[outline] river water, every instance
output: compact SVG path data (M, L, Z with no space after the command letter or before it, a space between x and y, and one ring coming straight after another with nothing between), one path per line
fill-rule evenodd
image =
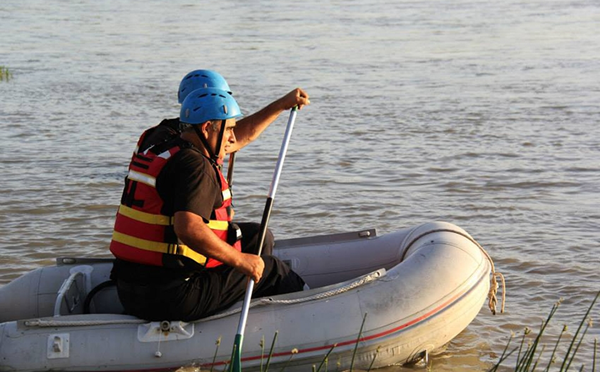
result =
M375 228L381 234L433 220L453 222L470 232L490 254L507 281L507 313L493 317L487 309L433 361L433 371L479 371L489 368L503 349L512 330L519 336L527 325L535 331L558 299L564 299L548 331L548 346L566 323L572 335L600 285L600 4L595 0L511 0L491 2L474 0L382 1L371 0L241 1L197 2L179 1L3 0L0 9L0 64L11 71L12 79L0 83L0 286L38 266L53 264L55 256L84 255L109 258L108 247L128 159L140 132L164 118L178 116L176 93L180 78L192 69L209 68L220 71L228 80L244 113L251 113L299 85L311 95L312 104L299 112L270 224L277 237L284 238ZM257 142L237 154L235 175L236 209L239 220L260 220L288 114L283 114ZM590 371L594 340L600 333L594 324L580 348L577 369L584 362ZM598 321L599 305L591 315Z

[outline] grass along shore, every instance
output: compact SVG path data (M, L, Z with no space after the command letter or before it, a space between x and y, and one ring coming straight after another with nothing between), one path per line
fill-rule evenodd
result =
M594 325L590 314L600 295L600 290L596 295L580 322L573 336L566 337L568 330L568 326L564 325L560 334L554 344L543 343L542 339L549 323L558 309L562 301L560 300L553 306L546 320L542 322L537 336L526 326L521 337L515 339L515 334L511 335L497 363L488 372L494 372L501 370L506 371L508 366L501 366L511 359L510 363L514 365L514 372L553 371L567 371L572 370L597 372L597 354L598 340L594 338L592 359L579 366L574 365L575 357L580 348L589 329Z

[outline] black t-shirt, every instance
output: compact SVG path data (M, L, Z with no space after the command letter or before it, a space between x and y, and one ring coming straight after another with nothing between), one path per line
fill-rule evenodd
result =
M163 214L172 216L175 212L184 211L192 212L200 216L207 222L211 219L214 210L222 205L223 201L220 180L216 170L211 161L190 144L182 140L178 140L183 149L176 153L166 164L157 178L156 187L158 192L164 203Z

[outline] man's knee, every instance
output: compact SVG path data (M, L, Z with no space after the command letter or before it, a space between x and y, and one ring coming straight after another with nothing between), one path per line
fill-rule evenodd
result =
M303 279L296 273L284 262L278 258L273 256L262 256L263 260L265 263L265 270L262 277L265 278L265 285L272 286L277 294L289 293L303 290L305 283Z
M260 224L256 223L249 222L245 223L237 223L242 232L242 248L243 252L256 254L258 253L258 249L260 233ZM261 256L272 255L275 241L274 236L271 230L267 228L267 234L266 234Z

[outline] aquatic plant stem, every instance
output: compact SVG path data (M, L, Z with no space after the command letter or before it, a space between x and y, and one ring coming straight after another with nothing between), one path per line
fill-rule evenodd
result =
M288 365L291 361L294 355L298 353L298 349L294 348L295 349L292 349L290 357L286 362L282 368L281 368L279 372L284 372Z
M353 370L354 363L356 354L360 340L362 336L362 333L366 318L368 313L365 313L363 317L362 323L360 328L358 336L354 349L351 361L350 370L350 372L354 371Z
M372 368L376 358L381 348L381 346L378 346L371 362L368 369L367 368L367 372L370 372Z
M597 347L597 339L598 338L594 339L594 346L592 368L592 372L595 372L596 370L596 365Z
M516 360L515 371L518 371L519 369L520 362L522 361L521 355L525 339L526 335L530 332L528 332L529 328L526 327L523 333L523 336L522 336L520 345L518 349L517 359Z
M260 344L261 350L260 368L260 372L264 372L263 370L264 352L264 334L261 338Z
M271 345L269 353L266 364L265 372L267 372L269 368L271 360L274 350L275 345L278 335L278 331L275 331L273 339Z
M589 329L589 323L588 323L578 342L570 359L565 370L566 371L568 370L574 358L577 353L582 342Z
M536 369L541 359L541 357L545 351L546 346L544 345L543 344L541 352L539 354L537 359L532 368L531 372L534 372Z
M497 371L502 362L506 360L513 352L518 351L517 361L514 371L519 372L523 371L528 372L534 372L540 363L541 357L546 348L543 346L536 359L535 356L538 348L541 344L541 338L561 302L560 300L553 307L547 319L542 322L540 330L536 338L528 343L528 346L524 352L523 347L525 340L525 336L530 332L529 328L525 328L524 334L519 346L507 353L510 344L515 334L511 335L500 359L497 364L492 367L488 372L493 372ZM556 366L560 372L565 372L569 370L586 336L589 329L592 325L592 320L589 316L600 295L600 290L590 305L587 311L580 322L579 326L572 338L569 346L563 359L561 367ZM550 371L551 367L554 362L558 347L567 331L567 327L565 324L556 342L549 360L544 372ZM596 371L597 338L594 343L592 372ZM579 370L585 370L585 364L582 364Z
M511 334L502 354L499 359L498 363L492 368L488 371L491 372L495 372L504 360L506 360L515 350L516 352L516 348L507 354L508 347L509 347L513 339L514 335L511 331Z
M332 352L333 350L337 345L337 343L331 347L327 353L316 371L316 372L320 372L324 364L326 364L329 356Z
M570 359L569 356L574 345L578 335L582 327L589 315L597 300L600 295L600 291L599 291L590 305L582 320L579 325L578 329L573 337L563 361L562 366L561 364L560 370L563 371L566 365L567 370L571 363L575 354Z
M218 353L219 347L221 343L221 337L219 337L216 342L216 349L214 354L213 359L210 370L210 372L214 371L213 370L213 368L215 364L217 355Z
M548 372L553 361L555 357L558 347L563 335L565 334L567 330L567 326L565 324L558 338L552 353L550 357L549 362L544 372Z
M556 312L560 304L559 300L553 307L550 313L545 321L543 321L540 327L540 330L532 345L528 349L528 351L523 358L521 365L522 367L517 370L528 371L530 367L534 357L542 336L551 320ZM534 369L537 365L539 361L539 357L538 360L535 364ZM539 354L543 353L544 350Z

